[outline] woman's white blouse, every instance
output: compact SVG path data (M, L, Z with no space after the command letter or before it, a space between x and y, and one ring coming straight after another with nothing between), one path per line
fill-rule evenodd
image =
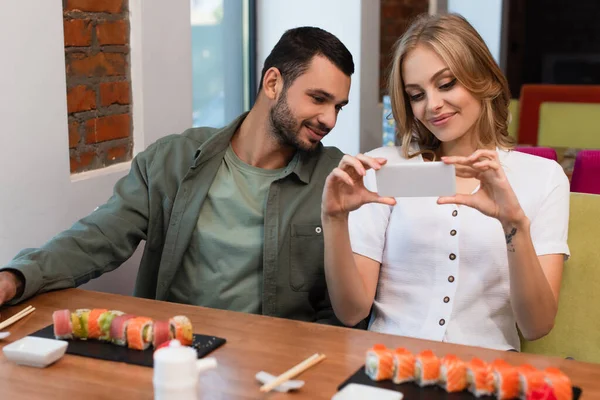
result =
M466 206L436 205L437 198L398 198L395 206L368 204L350 214L349 225L352 250L381 263L378 285L369 328L374 331L433 340L505 350L520 348L515 319L511 308L508 259L504 232L499 221ZM569 254L567 242L569 207L569 182L561 166L554 161L519 152L498 150L499 158L509 181L531 223L531 237L537 254ZM409 160L403 158L399 147L383 147L370 152L368 156L388 158L388 163L413 162L424 162L421 156ZM376 192L375 173L370 170L364 180L367 188Z

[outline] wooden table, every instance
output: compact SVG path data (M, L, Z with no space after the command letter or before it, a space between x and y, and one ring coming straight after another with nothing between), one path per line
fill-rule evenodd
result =
M488 361L501 357L514 364L529 363L539 368L551 366L559 367L572 378L573 383L583 389L583 399L600 399L600 365L539 356L505 352L407 338L370 332L197 307L73 289L40 295L22 305L0 310L3 321L30 303L38 310L10 327L11 335L8 339L0 342L0 347L40 329L52 323L51 315L56 309L96 308L117 309L162 320L177 314L187 315L193 323L195 333L219 336L227 339L227 343L211 354L218 360L218 368L201 374L202 399L330 399L337 387L363 364L365 351L375 343L382 343L390 347L403 346L414 352L431 348L438 356L453 353L466 360L476 356ZM153 399L152 368L67 355L48 368L42 369L20 366L8 361L0 351L0 399L7 399ZM286 394L274 392L263 394L258 391L260 384L253 378L257 372L263 370L277 375L318 351L327 355L326 361L300 375L307 382L299 392Z

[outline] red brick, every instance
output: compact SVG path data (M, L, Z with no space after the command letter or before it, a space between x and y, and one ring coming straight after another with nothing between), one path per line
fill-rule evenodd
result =
M77 11L97 12L118 13L122 12L123 0L67 0L65 11L72 11L79 10Z
M69 124L69 148L73 148L76 147L80 140L79 127L79 123L75 121L74 121Z
M130 136L131 128L131 118L129 114L117 114L93 119L86 121L86 143L96 143L111 140L125 138Z
M75 156L70 157L70 167L71 173L81 172L89 169L92 163L96 156L95 151L89 151Z
M127 21L114 21L101 23L96 26L96 32L99 45L126 45L128 42L128 25Z
M127 158L129 151L128 146L127 144L115 147L108 149L106 159L108 164L115 163L121 161L125 161Z
M120 53L101 53L90 56L83 53L75 53L67 55L67 64L66 68L68 76L91 77L114 76L125 76L127 65L125 55Z
M84 85L79 85L72 88L67 91L67 97L68 113L72 113L91 110L96 108L96 98L95 91L91 89Z
M89 46L91 43L91 21L86 19L75 19L64 21L64 45L68 47L69 46Z
M381 17L380 15L381 21L398 19L403 17L402 12L403 8L401 4L397 3L387 3L381 5Z
M101 83L99 88L100 92L100 100L101 106L105 107L109 106L113 104L118 104L125 105L130 104L130 86L129 82L112 82L108 83Z
M427 12L429 5L429 0L382 0L380 11L381 20L380 29L380 54L384 57L380 61L380 87L385 88L386 84L387 76L386 72L392 57L393 46L397 39L402 36L413 19L420 14ZM384 88L380 93L386 92Z

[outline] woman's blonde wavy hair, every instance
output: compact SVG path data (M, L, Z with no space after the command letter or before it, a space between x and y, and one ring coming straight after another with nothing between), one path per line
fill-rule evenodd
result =
M408 95L405 91L402 73L402 64L407 54L419 45L426 45L436 53L443 60L459 82L477 99L481 101L482 112L474 127L478 133L476 148L498 147L506 150L514 148L514 140L508 134L508 128L510 93L506 79L497 65L480 35L462 16L454 14L446 15L422 15L413 22L407 31L396 43L388 84L388 90L390 97L393 116L398 128L398 136L402 144L403 155L409 158L424 153L435 153L441 143L413 114ZM411 143L416 143L421 151L415 154L409 154Z

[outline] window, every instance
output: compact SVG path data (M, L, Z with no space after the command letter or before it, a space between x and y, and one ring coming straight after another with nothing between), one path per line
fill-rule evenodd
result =
M255 4L254 0L191 0L192 50L193 126L203 126L222 127L243 112L250 109L256 92L255 65L255 39L254 26Z

